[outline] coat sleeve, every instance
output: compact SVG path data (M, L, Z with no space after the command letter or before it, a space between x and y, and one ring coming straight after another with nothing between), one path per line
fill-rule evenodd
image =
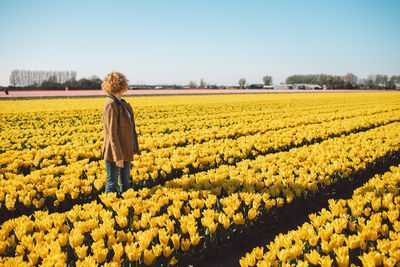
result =
M109 138L113 157L114 161L119 161L123 160L123 155L121 146L119 138L119 134L118 115L119 112L117 107L114 105L108 105L105 107L104 114L104 130L107 131L107 134Z
M134 119L134 115L132 116L133 122L133 132L135 140L136 141L135 144L134 152L137 153L139 153L138 138L137 138L138 136L136 130L135 122Z
M137 154L139 153L138 139L137 138L138 136L136 131L136 127L135 123L133 110L130 104L128 104L129 110L132 116L133 126L133 133L134 137L133 138L135 139L134 146L134 153Z

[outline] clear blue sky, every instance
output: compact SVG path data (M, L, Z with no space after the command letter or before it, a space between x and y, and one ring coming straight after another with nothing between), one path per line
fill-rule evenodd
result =
M237 85L239 78L245 78L250 83L261 83L263 75L271 75L276 83L284 81L287 76L294 74L312 74L321 73L343 75L351 71L359 77L365 77L370 74L400 75L400 1L396 0L314 0L280 0L250 0L246 1L204 0L195 1L171 0L147 1L59 0L0 0L0 85L8 85L10 72L14 69L43 70L76 70L78 78L96 75L102 78L109 72L115 70L125 73L131 83L147 83L151 84L170 83L185 84L194 79L197 83L203 78L210 83Z

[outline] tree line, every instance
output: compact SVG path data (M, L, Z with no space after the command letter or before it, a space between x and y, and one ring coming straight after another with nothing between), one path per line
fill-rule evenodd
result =
M363 88L374 89L396 89L396 84L400 83L400 75L394 75L390 77L382 74L370 75L366 78L360 78L352 73L348 73L344 76L321 74L295 75L289 76L286 80L286 84L314 84L327 87L333 89L359 89Z
M99 77L94 75L88 78L82 78L76 81L76 71L42 71L20 70L13 70L10 75L10 84L9 89L14 90L57 89L59 90L72 89L101 89L101 85L102 81ZM318 85L322 87L324 86L329 89L395 89L400 83L400 75L394 75L390 77L382 74L370 75L366 78L360 78L352 73L348 73L343 76L336 75L320 74L294 75L287 77L286 84L311 84ZM188 88L219 88L215 85L208 85L202 78L198 87L195 81L189 81ZM272 85L273 81L272 76L266 75L261 78L264 86ZM241 78L238 83L240 88L246 88L246 79Z
M42 71L20 70L12 70L10 76L9 80L10 84L9 89L14 90L25 90L46 89L44 90L53 89L57 90L76 89L101 89L102 80L98 77L94 75L88 78L82 78L76 81L76 71Z

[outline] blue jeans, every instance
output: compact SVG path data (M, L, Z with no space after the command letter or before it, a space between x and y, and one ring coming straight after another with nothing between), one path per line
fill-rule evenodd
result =
M117 167L115 163L116 162L105 162L107 175L107 182L105 190L106 193L111 192L116 192L118 179L119 177L120 187L120 193L122 193L129 189L130 162L128 161L124 161L124 168Z

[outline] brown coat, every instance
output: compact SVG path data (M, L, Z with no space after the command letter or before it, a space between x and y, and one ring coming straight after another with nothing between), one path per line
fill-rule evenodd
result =
M125 161L133 161L133 155L139 153L139 146L134 147L133 137L135 139L138 145L136 131L132 127L130 119L125 109L122 105L124 105L130 113L132 117L134 116L132 108L129 103L123 101L121 106L111 98L108 98L104 106L102 115L103 121L104 140L102 157L105 161L114 162L122 160Z

